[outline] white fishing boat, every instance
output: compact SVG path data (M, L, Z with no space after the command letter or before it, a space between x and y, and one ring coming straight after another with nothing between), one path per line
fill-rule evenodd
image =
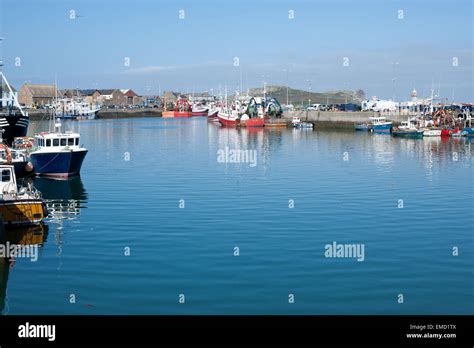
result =
M441 135L442 130L441 129L431 128L426 128L424 129L423 130L423 136L426 137L440 137Z
M100 106L94 106L81 100L71 99L68 98L58 99L54 106L55 112L55 117L62 119L71 119L75 120L86 119L95 119L97 114L100 110Z
M309 129L313 129L313 123L307 122L302 122L300 118L298 117L293 117L292 121L292 125L294 128Z

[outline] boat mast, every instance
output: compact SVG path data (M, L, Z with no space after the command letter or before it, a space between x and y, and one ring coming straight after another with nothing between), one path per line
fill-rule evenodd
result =
M27 113L24 112L21 106L8 81L2 71L3 62L4 61L0 60L0 77L1 75L0 84L2 80L4 81L16 107L20 110L21 115L25 117L28 116ZM3 39L4 38L0 38L0 43Z

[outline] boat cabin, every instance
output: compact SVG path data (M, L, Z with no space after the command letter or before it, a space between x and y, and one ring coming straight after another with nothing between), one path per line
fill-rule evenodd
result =
M64 133L40 133L35 136L35 143L36 147L41 148L49 148L54 149L52 148L67 147L69 148L74 147L79 147L80 137L79 133L66 132Z
M10 165L0 165L0 179L1 177L0 186L0 194L3 200L3 195L8 194L13 194L17 193L17 187L15 174L14 169L14 167Z
M370 123L374 125L383 124L388 123L387 119L385 117L381 116L377 117L370 117Z

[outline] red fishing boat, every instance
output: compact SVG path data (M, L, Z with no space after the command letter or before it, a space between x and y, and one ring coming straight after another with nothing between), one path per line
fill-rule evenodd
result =
M221 109L218 113L218 117L219 123L220 123L224 126L233 127L238 126L240 123L240 117L237 111L230 108L221 108Z
M240 120L240 126L247 127L263 127L265 124L265 119L260 117L254 118L248 118L244 117L247 115L243 115Z
M451 134L455 134L459 132L459 129L442 129L441 132L441 136L444 137L449 137L453 135Z
M191 106L186 98L180 97L176 102L174 113L174 117L176 118L185 117L191 117L192 115L192 110Z

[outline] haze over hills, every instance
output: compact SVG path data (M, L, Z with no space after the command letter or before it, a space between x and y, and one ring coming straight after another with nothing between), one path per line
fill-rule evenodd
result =
M362 90L352 91L337 91L313 92L290 88L288 88L288 98L289 104L292 104L296 106L301 104L306 105L310 102L312 104L335 104L352 103L359 104L365 98L365 94ZM284 86L266 86L266 92L267 96L275 97L282 104L286 104L287 92L287 88ZM263 96L263 87L260 88L253 88L248 91L250 95Z

